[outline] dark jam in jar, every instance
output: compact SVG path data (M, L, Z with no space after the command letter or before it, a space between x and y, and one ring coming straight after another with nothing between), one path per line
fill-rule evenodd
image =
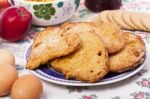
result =
M95 12L97 12L105 10L110 10L119 9L120 8L122 4L122 0L85 0L85 2L84 2L87 8L92 11Z

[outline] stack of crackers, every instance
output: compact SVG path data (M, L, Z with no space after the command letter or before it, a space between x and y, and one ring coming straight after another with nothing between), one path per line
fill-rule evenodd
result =
M118 25L120 28L125 29L131 30L135 30L150 31L150 18L149 20L150 14L146 13L138 12L131 11L119 10L107 10L102 12L92 20L95 22L99 22L99 21L103 22L112 23Z
M118 73L119 73L132 69L138 65L136 64L138 64L144 61L145 50L145 46L144 42L141 38L140 36L133 34L129 32L123 32L120 27L113 22L104 22L104 19L102 23L102 21L90 22L68 22L61 25L62 26L49 27L42 31L37 34L39 35L36 36L32 45L32 49L28 60L26 68L29 69L34 69L44 64L47 64L55 70L62 73L66 78L67 79L72 79L80 80L80 81L93 83L98 81L111 72Z

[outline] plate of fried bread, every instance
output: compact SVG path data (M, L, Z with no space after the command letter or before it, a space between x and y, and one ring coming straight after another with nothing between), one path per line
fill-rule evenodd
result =
M129 31L124 31L117 25L112 22L101 22L103 21L96 22L100 19L97 19L97 21L89 22L67 22L61 25L62 26L57 26L49 27L42 31L37 34L31 46L28 50L26 55L27 61L26 68L30 70L34 74L40 78L49 82L62 85L75 86L91 86L108 84L117 82L128 78L134 75L140 71L144 66L146 55L146 46L143 39L139 36Z

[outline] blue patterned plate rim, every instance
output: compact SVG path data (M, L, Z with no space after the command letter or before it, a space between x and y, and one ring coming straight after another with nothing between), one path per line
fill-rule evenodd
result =
M102 79L98 81L95 83L87 83L71 79L67 80L68 79L65 79L64 75L63 75L60 73L54 70L49 66L48 65L42 66L41 66L38 68L34 70L30 70L33 74L42 79L49 82L62 85L73 86L91 86L102 85L109 84L121 81L126 79L134 75L140 71L141 70L142 70L145 65L146 56L145 54L143 63L139 64L137 65L139 66L135 66L137 67L133 69L122 73L117 74L113 73L107 75ZM29 49L27 51L26 55L26 59L28 59L31 49L31 47L29 47Z

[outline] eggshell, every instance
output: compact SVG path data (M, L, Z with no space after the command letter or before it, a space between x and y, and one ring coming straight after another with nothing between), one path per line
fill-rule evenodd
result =
M17 72L15 68L9 64L0 64L0 96L6 95L10 93L11 89L12 86L15 81L18 77L18 76Z
M4 49L0 49L0 64L5 64L3 63L9 64L15 66L15 58L13 54L10 50Z
M25 75L23 76L22 76L18 79L16 80L12 87L11 94L11 98L14 99L40 99L41 96L43 91L43 87L41 82L36 76L32 75Z

